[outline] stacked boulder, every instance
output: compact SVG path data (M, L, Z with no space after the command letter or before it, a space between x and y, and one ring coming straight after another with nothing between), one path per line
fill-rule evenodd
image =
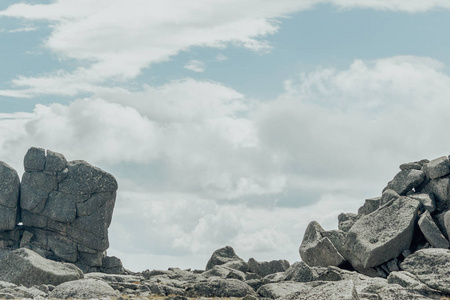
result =
M119 259L106 256L106 250L109 246L108 233L116 197L117 183L112 175L83 161L76 161L68 162L62 154L34 147L29 149L24 158L24 165L25 171L20 184L18 174L4 163L0 163L0 208L1 212L0 223L0 248L14 249L19 247L28 248L47 258L74 263L85 271L101 271L117 273L123 272L123 267Z
M450 219L450 162L448 157L441 157L431 161L425 160L400 165L400 171L387 185L383 191L381 197L367 199L362 207L358 209L358 214L349 213L338 215L339 230L326 231L316 222L311 222L307 228L299 250L302 260L310 266L324 267L333 266L354 270L370 276L386 277L393 272L408 269L406 261L411 254L422 249L431 248L449 249Z

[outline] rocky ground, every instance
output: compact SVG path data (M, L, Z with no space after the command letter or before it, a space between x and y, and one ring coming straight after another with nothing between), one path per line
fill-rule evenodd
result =
M4 163L0 164L0 182L4 184L0 191L0 210L5 212L0 219L0 299L7 299L204 299L340 299L366 299L370 300L407 299L450 299L450 253L448 240L450 232L450 162L448 157L407 163L400 166L400 172L383 189L381 197L366 200L356 213L343 213L338 216L338 230L325 231L317 222L311 222L307 228L299 250L302 261L291 264L285 260L259 262L252 258L244 262L230 246L216 250L208 261L204 270L183 270L176 268L165 270L147 270L136 273L123 269L119 259L106 256L107 237L117 184L112 176L84 162L66 162L62 155L33 147L25 157L25 181L19 182L16 172ZM94 234L88 239L80 238L89 226L76 226L96 224ZM63 219L68 204L73 208L71 218ZM90 174L100 181L92 186L93 180L81 180ZM19 203L28 203L32 217L27 216L27 207L19 207ZM18 219L25 221L22 228L16 227ZM59 183L49 188L47 180ZM55 231L54 224L65 230ZM50 195L59 195L54 200ZM112 203L108 208L104 203Z

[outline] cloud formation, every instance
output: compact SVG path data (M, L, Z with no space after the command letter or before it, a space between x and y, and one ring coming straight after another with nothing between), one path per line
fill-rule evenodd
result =
M449 112L450 79L441 63L430 58L399 56L370 61L356 60L345 69L320 69L291 78L285 82L285 92L271 101L263 103L251 101L238 92L219 83L189 79L176 81L157 87L144 86L141 91L134 92L118 88L104 88L88 98L76 100L69 104L38 105L32 114L0 114L0 154L3 159L21 171L23 154L29 146L40 146L64 153L68 159L84 159L114 173L121 185L111 233L113 251L141 253L147 251L157 254L183 255L206 257L215 249L231 243L243 257L255 253L260 255L257 259L295 258L302 233L310 220L315 219L331 230L336 224L336 215L341 211L355 211L366 197L379 196L383 187L397 172L397 165L404 162L447 155L450 143L443 133L450 125ZM135 247L137 239L146 241L140 249Z
M196 60L192 60L188 62L187 63L184 67L185 68L192 71L197 72L204 72L206 68L206 64L204 62Z

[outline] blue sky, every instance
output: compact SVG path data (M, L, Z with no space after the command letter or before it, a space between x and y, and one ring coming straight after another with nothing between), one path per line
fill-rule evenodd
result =
M449 4L445 1L358 1L354 0L300 1L245 0L145 1L141 0L100 2L63 0L37 1L5 1L0 4L0 152L2 159L22 172L22 159L28 147L37 146L64 153L68 159L84 159L114 174L120 183L113 223L110 229L111 243L110 254L119 255L130 269L161 268L173 266L202 268L213 250L226 245L232 245L242 257L262 260L286 258L292 262L299 259L297 250L308 221L316 220L329 229L336 227L338 214L343 211L356 211L366 198L377 196L403 162L448 155L450 140L443 138L450 122L446 112L450 109L450 41L446 38L450 27Z

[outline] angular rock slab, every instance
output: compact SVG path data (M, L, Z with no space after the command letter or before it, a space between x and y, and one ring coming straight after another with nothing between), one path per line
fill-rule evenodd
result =
M399 194L404 196L408 192L422 183L425 179L425 173L420 170L410 169L401 171L397 174L395 176L392 181L388 182L387 188L393 190Z
M309 282L313 280L316 274L315 273L305 262L296 262L285 272L285 276L284 280L288 281L303 282Z
M120 295L112 287L105 282L100 280L92 279L81 279L63 283L59 285L49 294L49 298L64 299L70 298L81 299L91 299L95 298L98 299L106 297L117 297Z
M11 167L4 162L0 162L0 231L12 230L16 227L17 223L17 210L19 199L19 194L20 182L19 177L16 171Z
M299 251L302 260L310 266L318 266L322 267L333 266L338 266L345 262L345 260L330 240L329 238L323 236L324 229L317 222L313 221L308 226L305 232Z
M428 242L435 248L440 248L449 249L449 243L447 239L443 235L427 210L421 216L418 222L419 227Z
M73 264L56 262L51 260L46 259L31 250L23 248L21 248L11 252L6 258L0 261L0 280L10 282L19 285L23 285L27 287L44 284L58 285L64 282L83 278L83 272Z
M419 250L408 256L402 263L400 268L413 274L422 282L431 288L441 291L448 294L450 293L450 250L446 249L437 249L430 248Z
M212 269L213 267L217 265L221 265L234 261L243 261L235 252L233 248L229 246L225 246L227 247L224 247L214 251L211 257L208 261L206 266L206 270Z
M268 262L259 262L252 258L250 258L248 262L248 268L250 272L257 274L262 277L264 277L270 274L286 271L290 266L289 262L286 260L275 260Z
M444 156L439 158L438 158L431 161L427 163L423 166L423 169L428 178L433 179L434 179L445 176L449 174L450 174L450 163L448 157Z
M365 269L377 266L398 256L403 251L409 248L413 235L415 222L420 204L420 201L406 197L401 197L381 207L371 214L364 216L355 223L348 233L345 240L345 246L348 251L346 259L352 264L355 269Z

